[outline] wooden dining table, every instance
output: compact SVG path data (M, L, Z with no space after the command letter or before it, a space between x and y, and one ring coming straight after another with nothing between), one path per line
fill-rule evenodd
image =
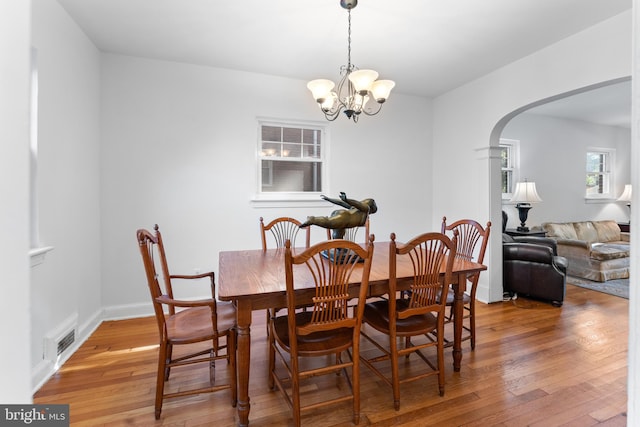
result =
M234 301L237 307L237 349L238 399L237 407L240 426L249 426L250 401L248 393L249 387L250 357L250 328L253 311L286 306L286 289L284 259L284 249L264 250L250 250L224 251L219 253L218 296L221 300ZM453 268L452 287L455 293L454 308L454 329L453 360L454 370L459 371L462 358L461 344L463 311L463 294L465 290L468 275L487 269L481 264L456 258ZM369 282L369 297L384 295L388 291L389 265L389 242L375 242L373 258ZM409 288L409 279L413 277L413 267L408 257L399 257L397 268L398 285L400 290ZM296 283L309 283L296 289L300 303L311 302L315 290L314 281L301 279ZM360 283L354 282L349 291L354 298L358 295ZM298 248L293 251L303 251L305 248ZM306 274L302 269L299 274Z

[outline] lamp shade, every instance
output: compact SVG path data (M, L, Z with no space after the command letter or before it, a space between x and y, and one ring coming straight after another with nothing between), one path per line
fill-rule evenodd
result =
M308 82L307 87L311 91L314 98L317 102L322 103L330 96L331 92L335 85L335 83L330 80L326 79L317 79L312 81Z
M348 77L351 82L354 86L355 91L361 95L366 95L369 90L370 90L371 86L378 76L377 72L373 70L357 70L350 73Z
M632 192L632 185L630 184L626 184L623 192L617 200L618 201L631 202Z
M376 102L381 103L385 102L388 98L392 89L395 85L395 82L388 80L376 80L371 87L371 92Z
M530 182L526 181L524 182L518 182L512 198L510 200L511 202L524 203L531 203L542 202L542 200L538 194L536 188L535 182Z

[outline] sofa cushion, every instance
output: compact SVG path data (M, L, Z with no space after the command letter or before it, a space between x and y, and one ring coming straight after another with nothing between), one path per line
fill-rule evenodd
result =
M625 258L629 257L629 245L621 244L595 244L592 248L590 255L592 259L603 261L614 259Z
M598 237L598 233L595 228L592 222L588 221L578 222L573 223L576 233L578 240L581 240L592 243L595 242L599 242Z
M578 239L573 223L544 223L543 227L547 233L547 236L555 239L559 239L576 240Z
M620 228L615 221L594 221L593 224L596 230L598 235L598 239L597 241L602 243L609 242L617 241L621 240L621 235Z

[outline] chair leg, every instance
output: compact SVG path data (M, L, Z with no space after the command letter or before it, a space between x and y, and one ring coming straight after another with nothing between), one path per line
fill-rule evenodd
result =
M165 368L164 379L166 381L168 381L170 374L170 369L169 365L171 362L172 354L172 350L173 348L171 344L165 343L166 347L164 352L165 356L165 360L164 364Z
M155 419L160 419L160 416L162 408L164 389L164 384L168 376L167 359L168 355L167 354L168 351L166 342L161 342L159 349L158 361L157 378L156 385L155 408Z
M272 317L272 313L270 308L269 307L266 311L266 335L268 339L270 332L270 322Z
M215 385L216 378L215 377L215 360L212 358L216 356L216 353L214 349L211 349L209 355L212 359L209 363L209 369L210 383L211 385Z
M292 400L292 404L294 423L296 427L301 427L301 413L300 390L300 379L298 374L299 372L299 368L298 361L296 357L292 357L290 362L291 364L291 374Z
M400 408L400 394L399 371L398 364L397 341L394 339L390 339L390 351L392 374L392 384L393 394L394 408L397 412Z
M230 333L227 336L227 354L229 358L229 362L231 371L230 381L231 389L232 407L237 407L237 358L236 360L237 352L237 331L234 329L228 332Z
M444 397L445 387L445 379L444 356L444 326L442 322L439 328L438 336L437 353L438 381L439 395Z
M359 331L355 331L356 336L353 340L353 353L351 357L352 363L352 382L353 404L353 421L355 425L359 424L360 416L360 367L359 363L360 359L359 352Z
M471 299L469 308L470 314L470 321L471 349L474 350L475 348L476 339L475 310L475 300Z
M273 390L275 387L274 374L275 376L275 351L274 344L275 346L272 330L268 336L268 386L269 390ZM271 323L269 323L268 327L271 328Z

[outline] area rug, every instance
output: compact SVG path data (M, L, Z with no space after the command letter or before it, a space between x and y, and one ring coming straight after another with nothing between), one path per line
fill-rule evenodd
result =
M629 279L614 279L603 282L597 282L571 276L567 276L566 282L569 284L593 290L605 293L624 298L629 299Z

